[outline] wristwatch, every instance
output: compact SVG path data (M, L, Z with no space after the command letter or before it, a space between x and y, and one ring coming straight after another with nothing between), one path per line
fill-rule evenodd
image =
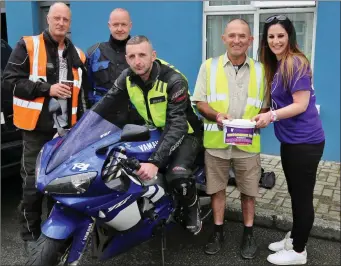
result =
M271 122L279 121L278 120L277 115L275 110L271 109L270 112L271 110Z

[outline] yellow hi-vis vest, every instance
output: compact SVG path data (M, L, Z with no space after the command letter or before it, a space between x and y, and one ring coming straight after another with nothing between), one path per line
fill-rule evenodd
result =
M227 112L229 104L229 96L228 81L224 70L223 61L223 54L222 56L208 59L205 63L207 72L207 102L211 108L218 112L225 113ZM264 78L264 69L261 63L250 59L250 79L249 81L247 102L242 119L250 119L259 113L262 106L265 90ZM217 123L214 121L210 121L204 118L204 148L221 149L226 149L229 145L224 143L224 134L222 130L219 130ZM259 133L255 133L253 137L252 145L245 146L241 145L237 145L238 148L244 151L252 153L260 153L260 137Z
M26 130L34 130L42 110L45 97L38 97L33 100L29 100L23 99L13 96L13 122L16 127ZM27 36L23 37L25 42L30 64L30 71L29 80L36 82L41 80L46 82L47 80L46 74L47 58L45 43L43 36L43 34L36 36ZM71 124L74 125L77 120L78 97L82 82L82 70L79 68L72 68L73 75L72 106ZM86 58L84 53L78 48L76 49L81 60L84 64Z
M126 81L127 90L130 98L130 100L147 124L153 125L159 128L165 128L166 119L167 101L168 97L167 90L168 83L158 80L154 82L154 86L149 91L147 97L147 103L145 101L144 95L142 89L135 84L132 84L128 75ZM157 59L163 64L170 67L180 74L185 77L182 73L173 66L163 60ZM192 128L188 122L188 133L192 133L194 132ZM148 118L147 105L148 105L152 121Z

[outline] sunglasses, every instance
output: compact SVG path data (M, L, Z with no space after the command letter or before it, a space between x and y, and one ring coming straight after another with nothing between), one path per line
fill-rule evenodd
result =
M288 19L285 15L275 15L270 17L265 20L265 23L269 23L273 21L275 19L279 21L284 21Z

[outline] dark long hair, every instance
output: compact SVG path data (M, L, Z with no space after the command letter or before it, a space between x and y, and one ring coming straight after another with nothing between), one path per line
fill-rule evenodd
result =
M302 73L306 73L308 68L310 69L310 64L308 59L298 47L296 36L296 32L294 27L291 21L287 18L284 20L279 20L275 17L272 21L264 24L263 32L260 45L259 54L259 59L264 66L265 70L266 83L267 89L266 96L268 100L270 99L271 83L276 72L278 62L275 54L271 50L269 46L267 41L268 31L271 25L280 24L284 28L288 35L288 47L283 56L281 62L280 67L280 71L283 78L284 88L288 89L288 85L292 79L294 74L294 64L298 66L298 76L300 77ZM309 73L311 77L311 72L309 72Z

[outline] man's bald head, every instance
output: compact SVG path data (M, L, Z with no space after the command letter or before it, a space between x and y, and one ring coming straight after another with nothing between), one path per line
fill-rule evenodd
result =
M113 38L117 40L126 40L128 37L130 33L131 27L132 29L132 24L129 13L126 9L120 8L115 8L110 14L108 24L109 29Z
M251 32L250 26L249 25L247 21L243 19L239 18L236 18L231 20L226 24L225 31L225 33L228 29L229 25L236 25L241 24L247 27L250 35L252 35Z
M122 15L120 14L127 16L129 20L130 21L131 21L129 12L126 9L122 8L117 8L113 10L112 11L110 14L109 19L109 23L111 19L113 16Z
M222 40L227 50L227 53L230 59L233 58L238 61L245 58L245 54L252 43L253 39L250 28L248 24L245 20L241 19L234 19L227 23L224 33L222 36Z
M49 27L49 31L52 37L52 38L61 43L63 43L67 33L68 33L70 27L71 19L71 13L70 9L66 4L61 2L58 2L51 5L47 17L47 22Z
M57 2L53 4L52 4L49 9L49 11L47 15L51 14L52 13L56 10L61 10L59 9L66 10L69 12L71 18L71 11L70 9L65 3L61 2Z

